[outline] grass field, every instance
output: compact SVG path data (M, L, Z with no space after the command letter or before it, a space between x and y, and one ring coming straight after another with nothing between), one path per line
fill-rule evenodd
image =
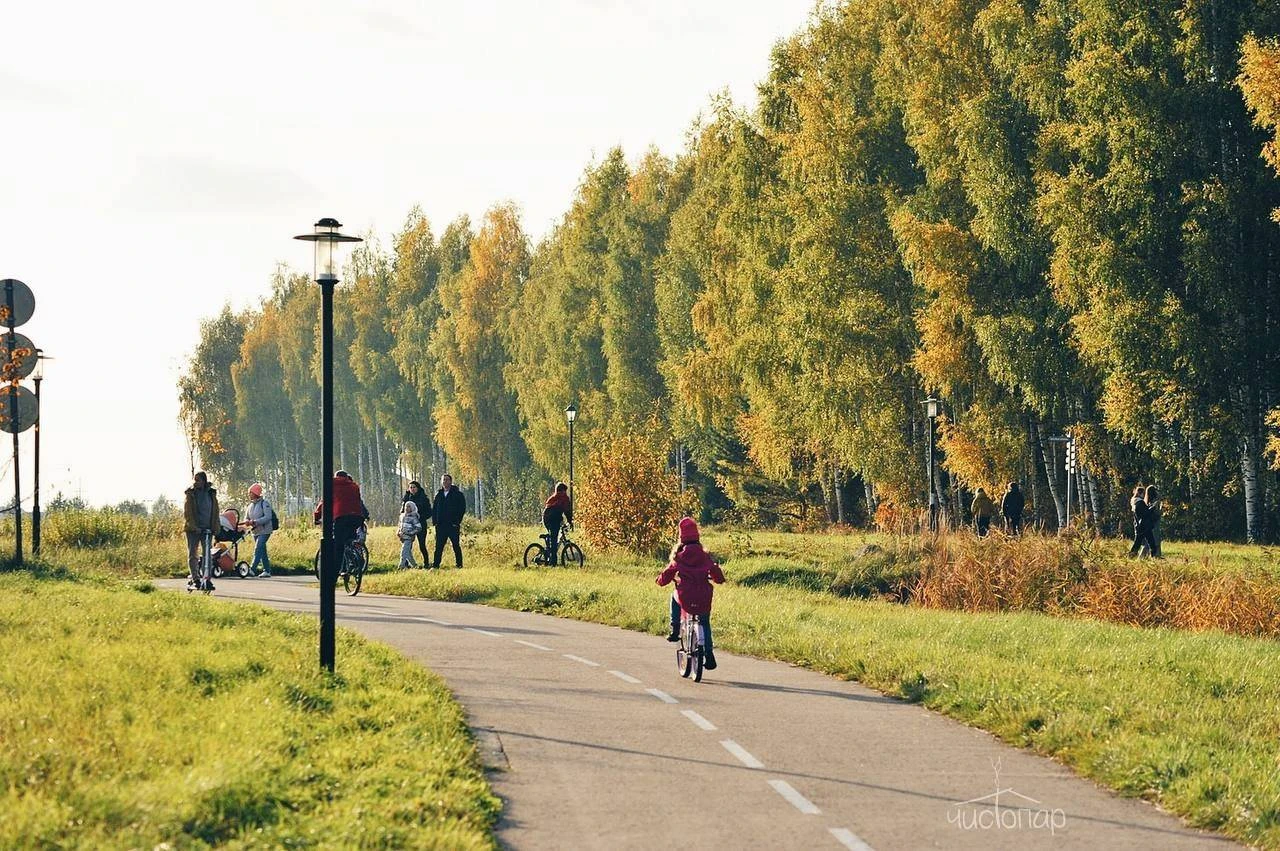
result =
M0 792L0 848L241 848L492 848L491 828L500 806L486 783L460 709L438 677L389 650L339 630L343 666L337 678L322 675L316 667L314 620L204 598L156 592L149 582L69 581L13 571L0 576Z

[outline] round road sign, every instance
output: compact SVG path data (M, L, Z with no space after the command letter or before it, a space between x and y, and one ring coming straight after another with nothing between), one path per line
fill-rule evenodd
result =
M34 425L38 417L38 406L34 394L26 388L16 385L10 385L6 387L0 387L0 430L9 433L16 433L24 431Z
M11 327L21 326L31 319L35 308L35 300L32 291L25 283L16 279L2 279L0 283L0 325Z

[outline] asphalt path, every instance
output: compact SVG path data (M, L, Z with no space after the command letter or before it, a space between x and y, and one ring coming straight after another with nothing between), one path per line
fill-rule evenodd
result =
M1146 802L1121 798L1051 761L1003 744L989 735L875 691L796 667L716 651L719 667L698 683L677 676L673 646L664 639L605 626L481 606L366 594L351 599L338 592L338 624L396 648L442 675L465 709L504 807L496 836L512 849L753 848L909 849L930 848L1176 849L1232 846L1220 837L1193 830ZM316 614L319 588L305 577L241 580L223 577L213 597L256 602L282 610ZM654 607L665 608L666 598L655 589ZM178 591L181 579L158 583Z

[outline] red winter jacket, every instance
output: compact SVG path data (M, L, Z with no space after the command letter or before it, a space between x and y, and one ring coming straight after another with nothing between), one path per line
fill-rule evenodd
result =
M722 584L725 580L720 566L710 558L699 542L692 542L684 545L656 580L658 585L665 586L674 580L676 585L676 599L683 610L691 614L709 614L712 608L713 590L712 581Z
M332 489L334 502L333 515L335 519L343 517L367 517L358 484L350 478L334 477ZM319 522L322 515L323 499L313 513L313 519Z

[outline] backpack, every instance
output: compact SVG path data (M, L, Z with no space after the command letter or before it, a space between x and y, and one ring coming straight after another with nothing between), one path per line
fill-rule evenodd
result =
M277 531L280 527L280 522L278 517L276 513L272 507L271 512L271 527L272 531Z

